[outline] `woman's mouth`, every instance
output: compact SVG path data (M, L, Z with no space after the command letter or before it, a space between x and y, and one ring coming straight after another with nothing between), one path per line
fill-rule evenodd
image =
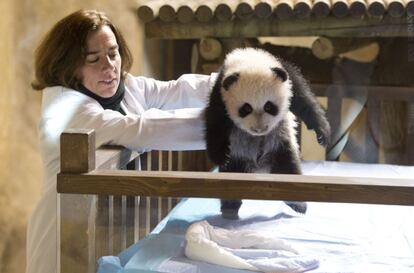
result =
M112 78L114 79L103 80L99 82L106 85L111 85L115 83L116 83L116 78Z

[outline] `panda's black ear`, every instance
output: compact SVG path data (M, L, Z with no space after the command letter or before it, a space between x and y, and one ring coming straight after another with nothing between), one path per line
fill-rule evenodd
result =
M239 73L234 73L226 77L223 81L222 85L226 91L229 90L230 86L234 83L239 79Z
M271 69L276 76L278 78L282 80L282 82L286 81L288 79L288 75L286 71L282 68L278 67L275 67L271 68Z

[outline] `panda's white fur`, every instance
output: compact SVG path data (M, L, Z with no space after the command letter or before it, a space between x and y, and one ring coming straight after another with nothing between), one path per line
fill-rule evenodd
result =
M268 134L278 125L281 120L285 120L291 144L297 151L298 149L296 138L296 120L294 115L289 111L290 99L292 96L292 84L289 78L285 81L277 78L271 68L284 68L279 60L269 53L263 50L251 48L241 48L233 51L226 56L224 63L224 69L223 79L235 73L239 73L241 77L227 90L221 87L221 95L231 120L241 129L252 135L264 135ZM273 116L263 111L263 105L268 101L272 102L280 108L277 116ZM248 103L254 108L253 113L243 118L239 117L238 110L244 103ZM253 128L267 128L268 129L260 132L250 130Z

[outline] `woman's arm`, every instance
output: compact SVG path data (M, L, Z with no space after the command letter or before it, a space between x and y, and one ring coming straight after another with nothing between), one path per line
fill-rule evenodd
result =
M171 110L150 109L139 114L133 114L123 115L117 111L105 110L94 100L76 91L60 92L59 87L55 87L44 95L44 102L40 127L41 138L47 147L53 147L59 144L60 134L65 130L71 128L94 129L96 133L96 145L111 144L121 145L134 150L147 150L151 149L166 150L192 150L205 149L203 113L203 108L191 108Z
M144 77L133 77L135 86L132 86L132 89L143 90L146 103L147 109L156 108L167 110L185 108L194 108L205 107L207 100L215 81L216 73L210 75L190 74L184 74L176 80L168 81L161 81Z

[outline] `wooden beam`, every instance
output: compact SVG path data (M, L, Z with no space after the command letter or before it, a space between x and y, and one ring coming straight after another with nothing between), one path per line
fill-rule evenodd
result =
M365 203L405 205L414 205L414 179L392 179L345 177L330 177L295 175L255 174L225 173L193 172L160 172L102 171L98 170L88 174L77 175L63 174L58 175L58 193L96 194L183 197L206 197L230 199L290 200L307 201L336 202Z
M219 20L214 19L206 23L195 21L190 24L182 24L178 22L173 22L167 23L157 19L146 24L145 28L146 38L184 39L191 39L207 37L226 38L240 38L272 36L318 36L341 37L413 37L414 33L410 31L409 22L404 18L397 18L385 17L382 19L368 18L357 20L352 17L347 17L339 19L334 17L316 18L311 18L307 19L305 24L302 20L281 20L273 16L266 19L261 19L253 18L249 20L229 20L229 18ZM276 7L276 13L280 16Z

